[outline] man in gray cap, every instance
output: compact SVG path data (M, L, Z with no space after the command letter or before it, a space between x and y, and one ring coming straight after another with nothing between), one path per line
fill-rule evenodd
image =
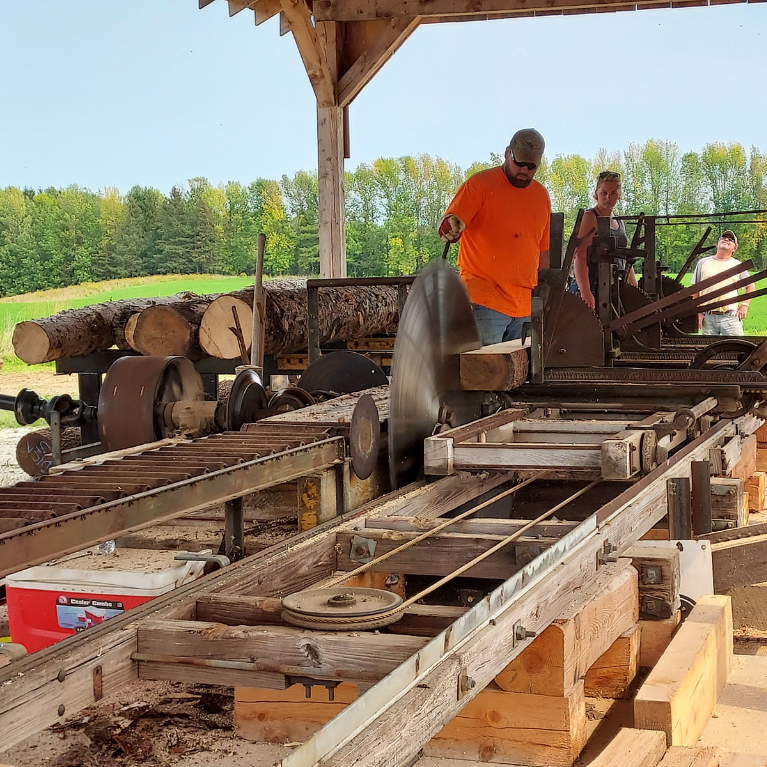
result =
M544 139L535 129L523 129L514 134L506 151L503 165L474 174L461 186L440 222L439 235L446 242L460 241L458 259L459 270L473 303L482 342L486 345L521 338L523 324L530 319L532 289L537 285L539 268L548 268L549 231L551 208L549 196L544 187L533 179L544 152Z
M743 322L748 312L750 299L739 301L737 289L711 300L716 301L730 299L730 303L698 315L701 334L710 335L744 336ZM719 238L715 254L701 259L696 266L691 284L695 284L730 269L740 263L733 255L738 246L737 238L733 230L724 230ZM699 295L703 296L708 292L735 283L748 276L748 270L744 271L709 288L701 290ZM756 290L754 284L750 284L745 289L746 296Z

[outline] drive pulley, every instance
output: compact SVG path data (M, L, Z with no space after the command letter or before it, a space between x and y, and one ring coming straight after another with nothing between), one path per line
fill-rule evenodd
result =
M287 623L303 628L334 631L374 629L395 623L404 613L397 609L403 602L402 598L393 592L370 588L342 586L307 590L284 597L282 601L283 610L282 617Z

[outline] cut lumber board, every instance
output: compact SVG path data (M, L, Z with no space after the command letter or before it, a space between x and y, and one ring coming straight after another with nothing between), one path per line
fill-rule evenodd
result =
M496 689L487 688L466 705L424 748L424 756L440 758L467 759L483 762L549 766L569 766L579 755L587 739L584 688L582 679L565 697L506 692Z
M720 757L716 748L710 747L707 748L695 747L674 746L669 749L658 767L720 767Z
M756 470L761 471L767 471L767 443L761 443L763 444L758 444L756 466Z
M636 624L617 639L609 649L598 658L585 675L585 694L590 697L620 698L624 695L634 679L638 669L641 632L640 625Z
M460 376L461 388L466 391L510 391L522 385L527 380L529 367L529 341L523 344L519 339L486 346L476 350L465 352L460 355Z
M746 481L746 488L749 494L749 511L760 513L765 507L765 498L767 491L767 472L761 471L757 471Z
M734 478L739 478L745 481L749 479L757 470L757 434L753 434L741 441L740 448L741 451L740 458L736 464L730 468L729 475Z
M711 544L714 585L715 592L719 594L727 593L731 589L767 581L767 533L739 539Z
M640 620L639 624L641 631L639 653L639 667L644 668L653 668L656 664L668 646L681 621L681 611L679 610L668 619L656 620Z
M707 596L699 600L638 692L634 702L635 725L642 729L656 729L665 732L668 745L695 745L702 732L727 681L732 665L732 616L730 599L726 596Z
M637 572L626 560L604 566L595 579L574 598L557 619L495 678L496 683L503 691L555 696L565 695L624 632L635 626L638 617Z
M663 619L671 617L680 607L680 567L679 550L675 547L649 546L642 545L628 548L624 555L631 558L632 564L638 573L639 605L639 616L643 619Z
M601 753L590 763L590 767L656 767L666 752L666 746L664 734L658 731L626 728L621 728L617 734Z

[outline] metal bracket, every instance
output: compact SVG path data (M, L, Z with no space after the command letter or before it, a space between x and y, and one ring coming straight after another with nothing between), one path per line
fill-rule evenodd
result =
M641 564L641 581L642 585L657 585L662 583L662 571L660 566L648 564Z
M597 560L599 568L609 563L613 563L618 561L618 557L613 555L613 552L617 551L616 547L608 541L605 541L601 550L597 554Z
M174 556L174 560L213 563L216 567L213 569L221 569L229 565L230 561L228 557L224 555L215 555L209 550L205 550L200 552L179 552Z
M328 701L334 701L334 694L335 688L342 682L331 680L321 680L304 676L286 676L286 682L289 687L296 684L303 685L305 692L305 696L307 699L311 698L312 686L318 686L325 687L328 692Z
M521 642L537 636L537 632L528 630L526 628L521 621L516 621L513 626L512 642L512 646L515 647Z
M476 682L474 678L468 675L467 669L463 669L459 674L458 679L458 700L460 700L469 693L476 687Z
M356 535L352 538L350 556L351 561L366 564L372 561L374 557L377 541Z
M664 619L671 616L671 610L669 604L661 598L647 595L642 595L640 602L640 617L645 616L651 616L654 618L660 618Z

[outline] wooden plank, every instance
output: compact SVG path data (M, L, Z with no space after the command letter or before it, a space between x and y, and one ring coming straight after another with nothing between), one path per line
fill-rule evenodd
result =
M639 665L639 651L641 635L641 627L637 624L621 635L606 652L601 655L590 668L584 677L585 687L585 694L590 697L620 698L624 695L636 676Z
M680 609L680 563L679 552L677 548L641 545L632 547L623 554L630 558L639 575L639 609L640 619L664 619L669 618Z
M570 691L602 654L606 652L621 635L635 625L638 617L637 586L637 573L625 560L602 568L596 578L571 599L557 619L496 677L495 682L502 690L560 697Z
M665 732L668 745L694 745L700 736L730 673L732 662L732 618L730 598L725 596L703 596L697 603L640 689L635 699L634 710L636 726L645 729L656 729Z
M740 456L735 464L727 467L731 477L739 478L745 481L749 479L757 470L757 438L755 433L740 441Z
M478 443L461 443L453 445L453 470L472 470L485 469L504 470L527 469L554 470L601 469L601 444L510 443L506 444Z
M595 759L590 763L590 767L655 767L663 758L666 751L666 745L663 733L651 730L621 728L618 733Z
M514 520L490 518L474 519L470 518L453 523L445 530L446 532L476 535L488 535L507 536L516 532L522 527L530 523L526 520ZM390 516L383 518L372 518L365 520L365 529L392 530L402 532L423 532L443 523L445 519L425 519L421 517L394 517ZM538 524L528 530L526 536L534 537L559 538L576 528L579 523L568 521L557 521Z
M460 384L463 391L511 391L522 385L527 379L529 371L529 353L530 341L515 340L486 346L476 350L462 353L460 357Z
M726 519L736 521L739 527L747 524L747 519L743 521L743 510L748 508L745 504L745 483L743 479L730 477L711 477L711 505L712 519Z
M502 541L505 536L495 536L453 533L441 533L429 537L379 563L372 564L372 572L390 572L420 575L445 576ZM338 552L337 570L349 572L360 566L360 560L354 558L353 540L360 536L375 542L375 557L391 552L406 542L416 538L419 534L367 529L359 532L340 532L337 538L336 548ZM465 573L464 577L506 579L519 569L520 565L517 560L517 543L513 542L475 565ZM528 546L535 545L539 550L553 544L555 539L535 539L520 545Z
M767 581L767 533L734 540L711 544L714 582L715 593L722 594L734 588Z
M549 10L559 13L568 8L583 11L597 9L605 5L616 7L623 5L636 5L614 0L536 0L529 2L523 0L315 0L314 5L315 18L325 20L348 21L357 21L398 17L404 15L422 15L428 19L432 17L442 17L443 21L451 20L451 17L461 17L467 19L501 15L505 13L538 11L538 15ZM651 3L651 7L668 5L667 0L662 0L659 4Z
M749 511L758 513L764 510L767 491L767 473L762 471L755 471L752 475L746 482L746 488L749 494L749 502L748 507Z
M605 439L601 444L601 470L604 480L628 479L641 471L641 444L644 434L641 430L616 435L612 438Z
M338 100L339 106L344 107L348 106L364 87L394 54L416 29L420 22L420 17L390 19L372 42L339 79L338 86Z
M580 753L587 739L584 688L582 680L564 697L505 692L496 688L485 689L478 695L423 748L426 757L471 760L495 763L569 767Z
M669 748L659 767L720 767L720 758L716 748L710 747L694 747L674 746Z
M144 623L138 631L138 652L143 655L172 655L178 658L204 658L237 662L247 658L265 672L299 675L298 668L308 677L352 681L377 681L425 645L427 640L423 638L366 632L314 632L287 626L234 627L200 621L158 621Z
M639 624L641 632L640 640L639 663L640 668L653 668L667 648L681 621L681 611L678 611L668 619L656 620L640 620Z
M281 0L255 0L253 7L255 15L255 24L260 25L274 16L278 15L281 11Z

